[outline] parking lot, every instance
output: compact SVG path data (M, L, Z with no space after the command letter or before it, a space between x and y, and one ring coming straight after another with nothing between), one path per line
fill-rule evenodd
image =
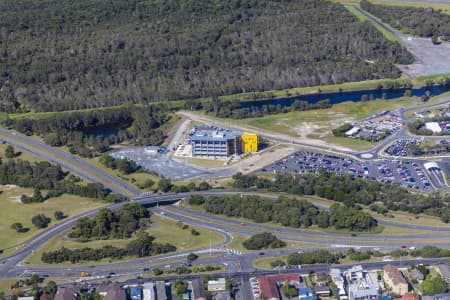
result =
M328 173L332 173L340 176L348 174L358 178L373 179L377 181L398 184L410 188L426 191L432 191L433 189L425 172L422 165L417 163L408 161L388 160L375 161L361 163L360 161L312 152L301 151L262 169L263 172L274 173L294 173L301 174L318 173L322 167Z
M137 162L135 163L148 171L152 171L167 178L174 180L186 180L196 178L206 178L212 176L208 172L180 163L171 159L167 153L149 154L145 152L143 147L127 149L111 153L111 156L115 158L125 158Z

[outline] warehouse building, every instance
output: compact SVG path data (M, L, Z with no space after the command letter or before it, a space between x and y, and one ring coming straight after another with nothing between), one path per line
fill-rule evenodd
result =
M192 157L223 158L235 155L239 155L245 153L254 152L258 152L258 135L247 132L232 131L221 129L214 127L194 127L189 136L188 141L192 146Z

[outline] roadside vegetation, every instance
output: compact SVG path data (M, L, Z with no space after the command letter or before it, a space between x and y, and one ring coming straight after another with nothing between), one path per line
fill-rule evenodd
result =
M243 246L248 250L254 250L269 249L282 248L286 246L285 242L277 238L276 236L269 232L261 232L263 233L259 233L252 236L248 239L243 242Z
M58 264L67 265L73 264L69 259L61 261L61 259L70 257L78 261L77 265L88 265L94 261L98 264L132 260L141 255L128 254L126 246L137 239L139 235L143 234L143 241L151 242L151 247L144 251L156 251L176 248L176 251L191 251L208 247L212 244L215 245L223 241L223 236L215 232L200 228L193 227L183 223L170 220L157 215L152 215L142 221L148 224L138 230L128 238L91 239L87 241L82 241L79 239L70 238L69 234L51 239L42 247L25 260L26 262L33 265L41 265L45 263L42 259L44 254L49 255L49 260L58 260ZM142 242L140 245L149 245ZM168 246L162 248L161 245ZM61 255L65 252L65 256Z
M273 258L275 257L270 257L259 259L255 261L255 267L262 269L279 269L295 267L300 265L325 264L354 264L358 262L382 261L383 257L387 257L390 259L404 259L402 260L415 259L418 257L427 258L438 258L450 256L449 250L428 245L420 249L416 250L402 249L398 249L390 251L370 250L358 250L351 248L344 252L332 253L326 250L321 250L305 251L301 250L297 253L293 253L287 256ZM419 266L421 272L426 273L423 275L427 276L429 272L425 267ZM427 285L436 286L434 281L431 283L427 283Z
M255 196L240 195L216 197L218 196L203 197L195 194L188 199L188 204L193 205L200 205L207 213L224 215L230 217L240 217L249 219L258 223L262 223L271 222L294 228L316 226L320 228L326 228L333 227L336 229L343 229L351 231L372 231L377 225L377 221L367 213L351 207L347 207L337 204L331 205L329 212L320 210L309 202L302 199L291 199L281 197L277 200Z
M386 183L382 183L372 180L364 180L347 176L337 176L323 171L318 174L277 174L273 180L269 180L263 176L237 174L233 176L234 181L232 185L236 188L247 189L251 188L267 190L273 192L284 192L297 195L313 195L342 203L349 208L359 209L359 204L367 205L376 204L384 208L388 211L392 210L404 211L415 214L423 213L439 217L443 222L448 223L450 217L449 196L442 195L438 193L429 194L415 193L397 185Z

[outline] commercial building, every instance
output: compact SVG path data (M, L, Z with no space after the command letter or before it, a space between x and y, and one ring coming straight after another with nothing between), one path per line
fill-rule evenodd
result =
M394 266L389 264L384 266L384 270L383 277L384 282L391 288L392 292L399 295L403 295L408 292L408 283L401 272Z
M345 281L340 270L338 269L332 268L331 270L330 268L330 273L332 280L335 284L337 288L338 298L339 299L348 299L346 289Z
M347 276L349 300L377 300L381 291L380 287L377 281L377 273L370 273L363 269L362 266L358 265L351 268L346 272Z
M245 153L257 152L258 150L258 137L256 134L248 132L244 132L241 136L242 144L242 152Z
M189 136L188 141L192 146L192 157L225 158L234 155L239 155L245 153L258 151L258 135L246 132L224 130L214 127L194 127Z
M216 280L209 280L208 283L207 289L212 292L213 291L225 291L226 289L226 282L225 278L220 278Z

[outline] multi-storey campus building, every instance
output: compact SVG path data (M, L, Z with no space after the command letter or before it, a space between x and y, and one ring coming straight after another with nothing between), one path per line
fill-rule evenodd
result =
M258 136L255 134L247 132L234 131L230 131L212 127L194 127L189 136L189 142L192 146L192 157L228 157L232 155L239 155L245 153L258 151Z

